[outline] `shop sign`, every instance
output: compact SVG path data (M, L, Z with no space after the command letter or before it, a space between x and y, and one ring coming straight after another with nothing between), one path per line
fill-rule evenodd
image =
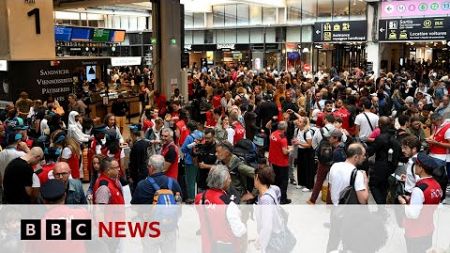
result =
M450 0L435 0L431 1L417 0L407 0L405 1L393 1L385 2L387 1L381 3L381 18L409 17L416 17L444 15L450 15Z
M0 71L6 71L8 70L7 65L7 61L5 60L0 60Z
M235 44L227 43L223 44L217 44L217 50L234 50L235 48Z
M450 40L450 19L446 17L440 17L438 18L421 18L399 19L379 20L379 41L400 41L423 40Z
M316 42L336 42L359 41L367 41L367 21L337 21L335 22L320 22L314 24L313 41Z
M111 60L111 65L114 66L132 66L141 65L142 58L140 57L112 57Z

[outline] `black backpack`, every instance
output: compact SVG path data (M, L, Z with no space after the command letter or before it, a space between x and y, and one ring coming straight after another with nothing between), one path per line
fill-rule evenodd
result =
M233 149L233 153L247 164L250 165L256 165L258 162L258 157L256 145L250 140L248 139L241 139L241 140L237 142Z
M322 136L322 140L320 142L316 152L318 160L321 164L327 165L331 165L333 162L333 148L331 144L328 139L324 137L323 131L324 130L320 129L320 132Z
M357 196L354 186L357 173L357 169L356 168L352 171L350 181L350 185L345 188L341 192L339 196L339 204L360 204L358 199Z

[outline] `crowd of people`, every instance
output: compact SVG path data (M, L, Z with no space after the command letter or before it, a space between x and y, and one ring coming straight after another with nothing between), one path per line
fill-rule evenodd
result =
M0 184L3 191L2 203L15 204L42 203L63 198L65 204L125 204L123 186L130 187L132 204L150 204L160 201L160 196L170 194L169 201L190 204L213 203L218 204L243 203L288 204L292 202L287 193L289 183L310 196L307 203L316 204L321 191L323 202L336 205L343 203L342 193L352 183L356 194L355 203L366 204L370 193L377 204L405 204L414 203L437 204L445 200L450 163L450 134L449 77L426 66L414 66L414 68L375 76L358 68L351 73L325 73L321 71L314 75L297 72L264 71L260 73L240 67L230 69L216 67L199 72L193 71L188 78L188 99L184 98L176 88L168 98L153 88L151 73L148 69L129 71L120 75L118 70L113 73L116 83L125 78L139 84L142 112L138 123L129 125L129 131L125 131L124 119L127 105L120 99L113 104L111 113L102 120L90 114L82 98L89 86L80 95L69 94L67 105L61 105L50 96L46 101L32 100L23 91L15 104L9 104L0 113L0 139L3 149L0 153ZM64 196L48 196L48 186L43 193L40 186L54 180L64 181ZM83 188L82 182L90 183L86 193ZM402 193L392 189L404 185ZM170 193L160 191L167 188Z

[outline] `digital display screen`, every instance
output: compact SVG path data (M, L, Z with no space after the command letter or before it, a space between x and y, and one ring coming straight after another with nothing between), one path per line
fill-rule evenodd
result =
M92 39L93 42L108 42L109 40L111 30L105 29L95 29L94 32Z
M71 39L72 32L72 28L71 27L59 26L55 26L55 40L58 41L69 42Z
M91 35L91 30L90 28L86 28L74 27L72 29L71 40L74 41L90 41Z
M119 30L115 30L112 35L110 41L116 43L120 43L124 41L125 39L125 31Z

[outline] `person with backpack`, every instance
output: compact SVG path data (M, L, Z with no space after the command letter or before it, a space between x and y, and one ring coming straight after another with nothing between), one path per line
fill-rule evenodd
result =
M401 153L401 148L400 144L396 138L395 129L393 129L391 120L388 117L382 116L379 121L380 135L375 138L374 142L369 145L367 149L368 157L375 155L375 163L369 172L370 178L370 190L377 204L386 204L386 202L389 185L388 179L391 174L394 173L397 167Z
M132 197L131 204L151 204L159 201L159 199L162 195L161 194L165 195L169 194L170 199L181 196L181 188L177 181L169 177L164 174L164 165L165 161L163 155L152 155L148 160L147 168L148 176L137 183L137 185ZM169 193L160 191L162 189L173 191L171 195Z
M316 130L313 136L312 145L315 151L315 155L317 158L317 175L316 180L312 189L311 198L305 203L314 205L319 195L320 190L327 176L331 166L333 163L333 148L329 140L330 136L332 132L335 128L333 124L335 120L334 116L330 114L325 116L324 120L325 126Z
M361 99L364 111L356 116L355 120L356 130L355 137L357 137L362 141L366 141L371 133L375 130L374 129L378 127L378 124L379 116L371 112L372 104L372 102L367 98L365 98Z
M231 186L229 189L229 193L235 195L235 203L243 203L250 200L254 200L254 196L251 192L253 191L253 181L255 172L255 168L249 165L243 160L236 156L233 152L233 145L227 141L224 141L216 144L216 154L218 163L225 165L228 169L231 176Z
M363 145L359 143L352 143L347 150L347 158L344 162L334 163L330 169L329 184L330 196L333 205L337 206L342 203L341 195L347 187L351 186L356 194L356 199L355 203L347 203L350 204L367 204L369 196L368 178L365 171L357 170L357 166L363 163L366 158L366 151ZM349 184L353 181L353 185Z
M181 188L177 181L165 175L163 170L165 161L163 155L153 155L149 158L147 167L148 171L148 175L147 178L141 180L137 185L132 197L131 204L148 205L153 204L153 208L150 209L152 218L159 221L160 223L161 234L158 240L143 240L143 247L149 249L155 249L158 253L159 249L162 252L177 252L176 246L178 222L181 213L178 205L181 204Z

